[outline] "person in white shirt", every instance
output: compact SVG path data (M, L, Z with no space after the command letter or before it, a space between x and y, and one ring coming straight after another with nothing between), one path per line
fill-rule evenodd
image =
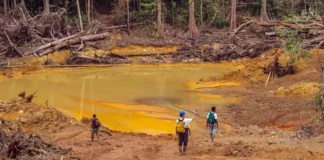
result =
M183 111L180 111L179 115L181 116L176 120L177 125L179 122L183 122L183 126L181 127L184 127L183 130L184 128L183 132L178 132L177 127L176 125L176 134L178 135L179 141L178 146L179 144L179 155L183 155L187 154L186 150L187 150L188 139L190 130L188 127L188 124L192 122L194 118L185 118L185 114L187 114ZM196 112L193 113L196 114Z
M206 127L209 128L211 141L214 142L214 138L216 134L216 129L217 129L219 125L218 124L217 117L216 108L214 105L211 109L211 113L210 111L207 115L207 120Z

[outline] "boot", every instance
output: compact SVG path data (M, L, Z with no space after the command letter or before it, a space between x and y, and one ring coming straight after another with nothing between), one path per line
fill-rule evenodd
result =
M187 154L186 149L187 151L187 146L184 146L183 150L183 154L181 155L186 155Z
M179 146L179 155L181 156L183 154L182 151L182 146Z

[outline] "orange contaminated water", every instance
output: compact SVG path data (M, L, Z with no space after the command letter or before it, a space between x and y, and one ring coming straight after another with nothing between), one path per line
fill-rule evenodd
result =
M1 81L0 86L1 90L0 99L5 100L9 100L17 96L20 92L24 91L28 94L38 91L34 102L38 104L52 106L77 119L84 117L91 117L93 113L97 114L102 123L112 129L117 130L130 132L144 132L150 134L174 133L175 120L177 120L179 109L176 105L187 104L195 106L210 105L232 103L240 101L237 98L225 97L218 95L212 95L210 91L221 85L239 85L237 84L215 84L212 88L208 88L208 94L203 88L207 86L193 85L202 78L206 78L217 75L237 69L229 65L207 64L182 64L180 65L137 65L100 68L66 69L65 71L57 73L46 73L21 76ZM194 123L192 127L197 127L198 123ZM192 117L189 111L187 117Z

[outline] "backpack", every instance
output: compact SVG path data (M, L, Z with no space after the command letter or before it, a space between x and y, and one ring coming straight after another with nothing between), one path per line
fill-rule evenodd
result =
M99 128L101 125L100 121L97 119L95 123L96 128Z
M178 119L178 121L176 125L176 132L179 133L185 133L185 126L184 119Z
M214 124L216 121L215 117L213 112L210 112L208 116L208 124Z

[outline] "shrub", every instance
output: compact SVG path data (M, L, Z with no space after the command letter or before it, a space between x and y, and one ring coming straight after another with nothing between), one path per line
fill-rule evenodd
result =
M305 49L304 50L303 41L299 34L299 30L285 29L280 32L281 37L282 36L286 36L287 38L282 42L282 46L284 49L284 55L289 57L289 60L285 63L287 64L285 65L292 64L298 65L301 58L306 59L307 59L310 53L309 50Z

